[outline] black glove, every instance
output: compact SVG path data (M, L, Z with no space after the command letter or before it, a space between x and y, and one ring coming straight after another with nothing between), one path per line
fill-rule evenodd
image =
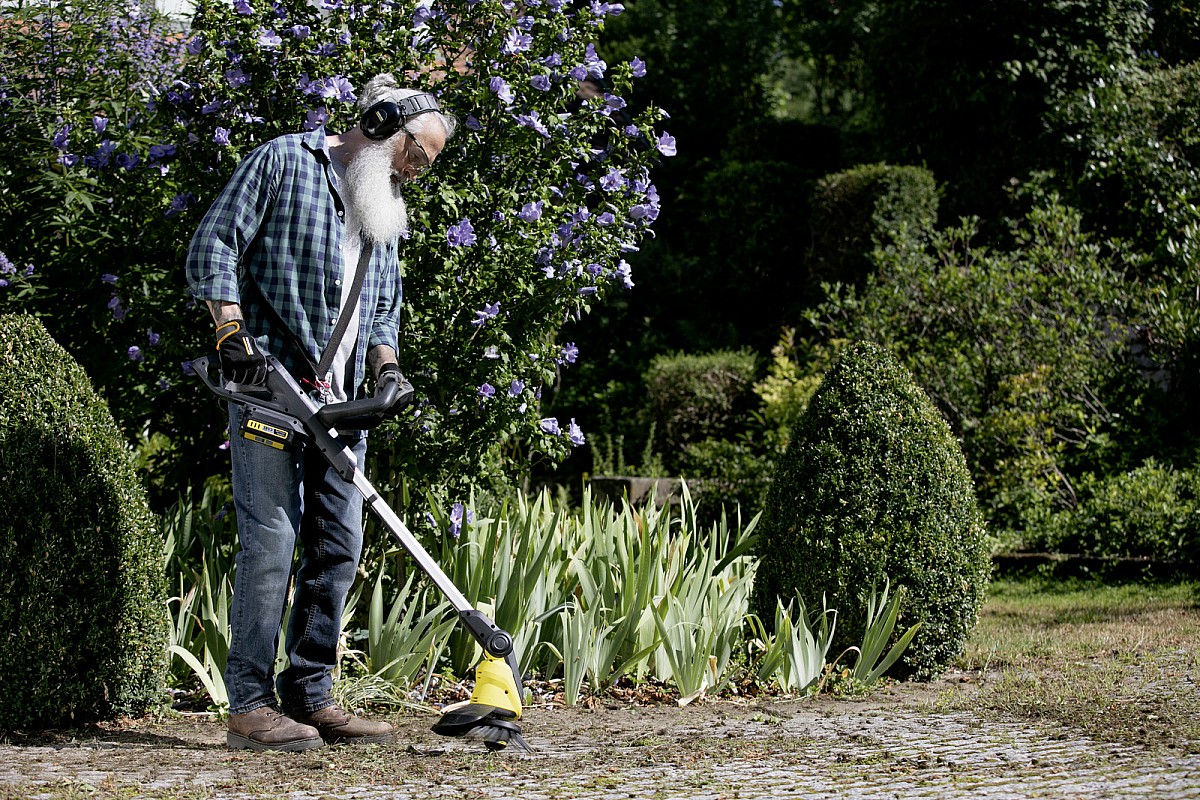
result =
M412 403L414 395L414 389L408 380L404 377L395 363L389 363L381 366L376 383L376 394L380 394L389 382L395 381L398 385L397 397L384 413L386 418L394 418L405 408Z
M235 383L256 385L264 382L267 372L266 359L253 337L246 331L242 320L231 320L216 327L217 343L216 348L219 352L221 371L226 379Z

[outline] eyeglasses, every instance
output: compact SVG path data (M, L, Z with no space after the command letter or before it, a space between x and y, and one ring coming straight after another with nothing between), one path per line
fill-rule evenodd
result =
M419 152L420 156L412 156L410 151L410 157L414 165L418 170L422 170L430 166L432 161L427 152L413 134L409 133L407 134Z

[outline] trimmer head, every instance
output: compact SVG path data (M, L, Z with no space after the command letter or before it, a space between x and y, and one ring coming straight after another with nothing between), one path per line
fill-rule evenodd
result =
M502 750L511 743L519 750L532 752L515 721L520 718L522 709L521 695L514 670L514 660L498 658L486 653L484 660L477 666L475 687L469 700L446 708L442 716L431 730L441 735L482 740L489 750Z
M506 748L510 743L519 751L533 752L521 734L521 728L506 711L491 706L472 703L468 700L467 703L449 707L432 729L436 733L447 736L460 737L482 741L489 750L498 751Z

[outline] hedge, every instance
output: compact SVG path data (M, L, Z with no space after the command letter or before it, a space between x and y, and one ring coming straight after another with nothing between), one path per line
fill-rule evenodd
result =
M104 401L99 397L82 368L49 336L39 320L23 315L0 315L0 563L5 564L5 579L0 585L0 673L11 688L0 707L0 728L7 730L58 727L146 712L162 700L166 674L167 626L162 560L163 546L128 450Z
M882 164L865 164L827 176L819 181L813 193L811 224L813 233L811 259L813 276L823 281L859 284L872 269L870 255L875 247L889 243L902 225L913 234L920 235L933 231L937 218L939 191L932 173L925 168Z

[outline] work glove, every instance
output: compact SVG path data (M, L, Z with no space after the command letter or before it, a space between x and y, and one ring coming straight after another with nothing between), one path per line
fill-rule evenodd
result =
M388 419L396 417L401 411L412 403L414 395L414 389L411 384L403 375L395 363L389 363L381 366L376 382L376 393L381 392L388 382L395 381L398 385L398 391L395 399L391 405L385 410L384 415Z
M242 320L231 320L216 327L217 345L222 373L227 380L235 383L256 385L264 382L267 372L266 359L253 337L246 331Z

